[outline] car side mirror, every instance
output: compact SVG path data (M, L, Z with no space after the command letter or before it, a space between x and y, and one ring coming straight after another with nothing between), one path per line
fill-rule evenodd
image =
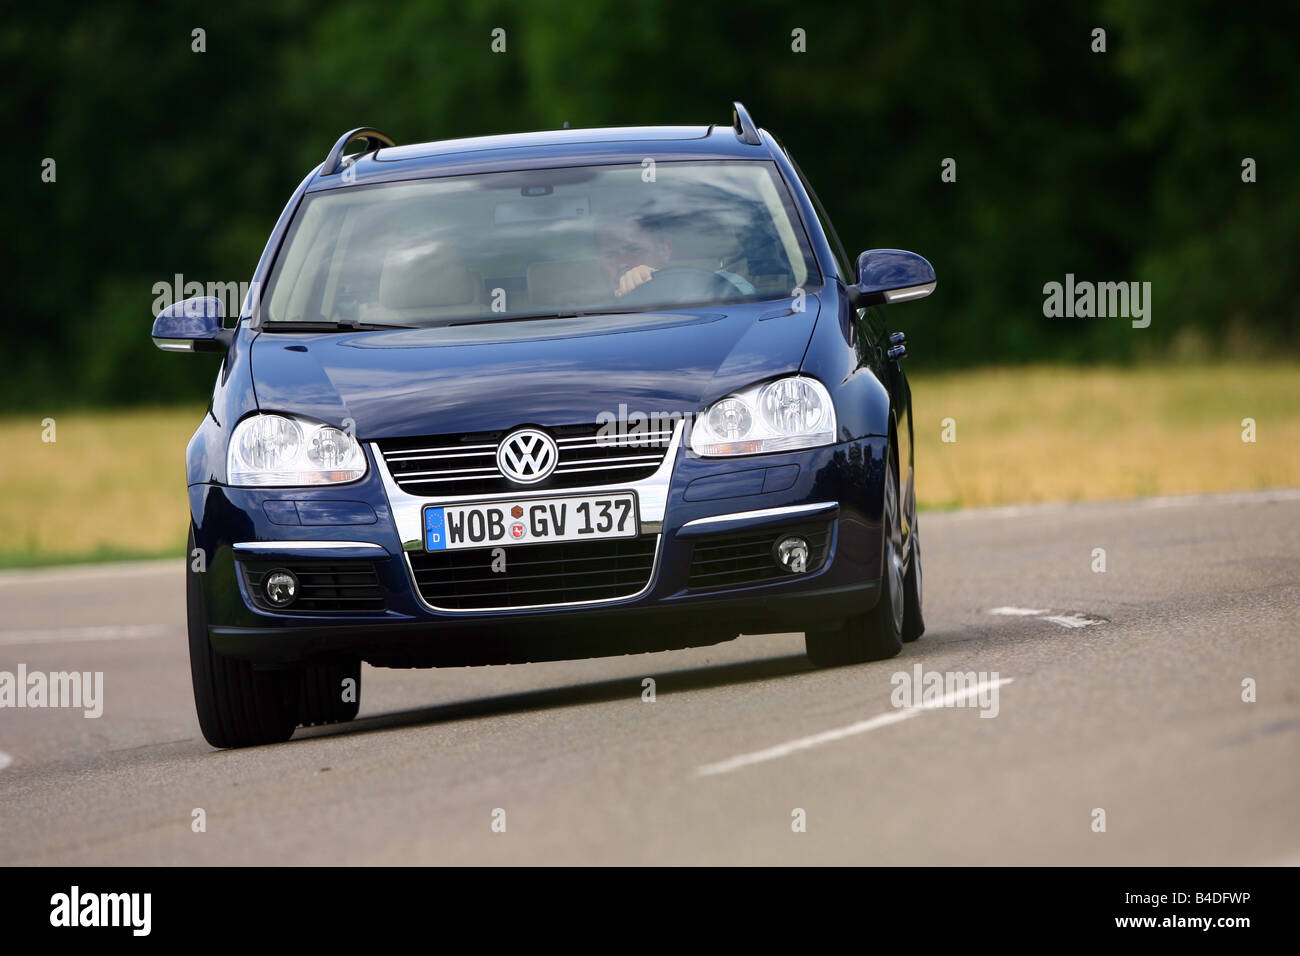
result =
M224 329L224 305L219 297L203 296L183 300L168 307L158 314L152 328L153 343L161 350L172 352L225 352L233 338L233 330Z
M936 285L935 271L927 260L913 252L891 249L877 249L864 252L857 259L857 283L848 287L849 298L855 307L898 302L925 297L933 291Z

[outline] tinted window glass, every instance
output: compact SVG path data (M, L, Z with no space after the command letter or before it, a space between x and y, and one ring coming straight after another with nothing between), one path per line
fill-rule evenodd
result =
M772 164L763 162L672 163L648 169L641 165L576 167L452 177L333 190L310 195L299 213L271 277L265 319L269 322L351 322L403 325L435 325L465 319L586 312L646 311L786 297L796 288L818 288L822 279L787 191Z

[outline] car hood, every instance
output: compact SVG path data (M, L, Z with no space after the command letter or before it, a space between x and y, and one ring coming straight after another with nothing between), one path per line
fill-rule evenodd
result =
M259 332L252 342L251 361L257 404L263 410L296 413L339 425L351 419L361 440L504 429L523 424L554 426L596 422L601 412L658 414L695 413L706 403L764 378L798 371L820 308L817 295L808 295L800 312L785 301L730 305L723 311L712 309L481 323L472 325L384 331L320 333Z

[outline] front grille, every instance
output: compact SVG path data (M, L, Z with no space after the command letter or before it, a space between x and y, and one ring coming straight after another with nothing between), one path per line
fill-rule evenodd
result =
M738 586L797 576L781 568L776 562L773 551L776 541L790 535L799 535L809 543L809 553L806 574L820 569L826 558L830 537L830 524L792 526L758 532L736 533L700 539L694 544L688 579L688 589L712 589Z
M312 561L302 559L287 562L261 561L240 563L249 594L255 606L263 610L291 613L302 611L376 611L385 609L384 594L373 562L365 560ZM298 597L284 608L273 605L267 600L261 586L266 574L279 569L291 571L298 578Z
M546 429L558 444L558 463L552 475L544 481L527 485L515 484L500 473L496 461L497 445L514 429L419 438L383 440L377 443L391 475L402 491L422 497L489 494L524 490L533 491L638 481L651 475L659 468L672 437L672 425L665 424L624 436L601 434L601 425L573 425Z
M631 596L646 587L654 566L657 536L605 541L558 542L504 548L504 570L493 571L494 548L435 552L413 552L408 555L420 594L429 605L447 610L494 609L573 603Z

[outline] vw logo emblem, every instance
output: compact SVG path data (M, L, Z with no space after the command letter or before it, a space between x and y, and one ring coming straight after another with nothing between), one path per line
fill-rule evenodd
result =
M536 429L524 428L512 432L498 446L496 458L498 467L502 474L513 482L524 484L537 483L549 477L558 463L558 448L555 442L548 434Z

